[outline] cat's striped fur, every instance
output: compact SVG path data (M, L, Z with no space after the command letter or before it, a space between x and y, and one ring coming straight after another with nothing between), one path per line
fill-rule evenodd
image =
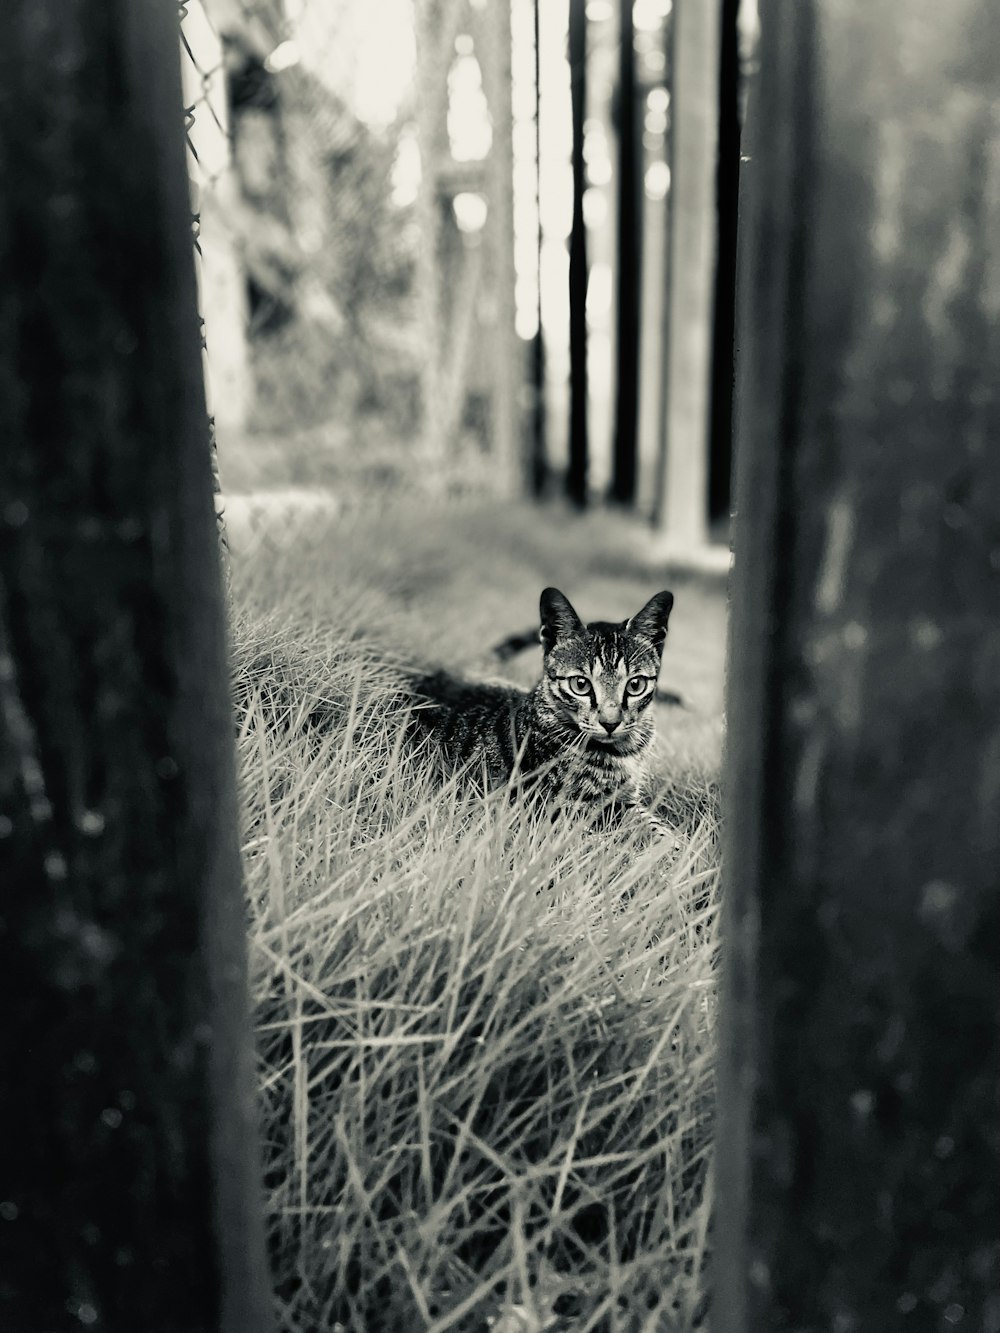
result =
M493 645L491 652L498 661L506 662L528 649L536 647L539 641L538 630L533 628L530 630L520 631L507 636ZM684 707L684 701L681 695L676 692L657 685L654 698L656 702L676 707Z
M540 597L543 674L533 689L526 691L505 685L464 682L445 672L424 676L413 683L419 703L412 715L413 730L437 749L449 769L463 768L490 789L513 782L541 789L546 796L593 805L616 815L626 808L645 805L646 761L654 730L652 707L673 596L669 591L656 594L633 618L618 624L600 622L584 625L563 593L547 587Z

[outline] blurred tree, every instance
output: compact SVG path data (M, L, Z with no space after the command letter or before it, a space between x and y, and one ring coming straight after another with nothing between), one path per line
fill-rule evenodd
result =
M666 405L665 465L660 469L662 489L656 501L656 519L676 541L687 546L700 546L707 538L711 355L717 246L716 223L716 160L719 111L720 13L722 0L680 0L674 5L671 38L671 160L669 293L670 299Z
M524 494L529 481L529 457L524 445L520 416L521 389L527 368L515 327L515 281L513 183L514 176L511 47L511 0L494 0L484 15L486 22L477 22L472 8L473 31L478 35L492 132L487 228L490 256L493 317L492 400L490 443L499 489L509 495Z
M419 237L416 272L420 351L423 449L429 476L461 459L464 432L477 421L487 427L479 443L488 456L495 489L508 492L524 489L528 460L517 421L523 365L514 325L513 180L510 1L484 6L464 0L416 0L417 67L416 118L421 171L416 213ZM482 115L467 122L470 74L474 79Z
M345 416L390 411L402 385L417 375L412 356L400 349L395 334L412 307L416 258L412 209L395 201L392 180L399 144L399 125L377 134L364 125L326 84L300 62L274 72L251 38L249 16L231 15L224 42L236 172L241 188L240 208L229 207L237 222L248 287L259 424L293 429ZM410 393L401 414L410 425Z
M570 246L570 400L568 496L580 508L586 507L588 495L588 444L587 333L586 306L588 277L586 229L583 213L583 198L586 186L585 165L583 153L584 125L586 113L586 37L587 33L586 0L570 0L569 25L569 53L572 105L572 136L573 207Z
M709 437L708 513L711 520L727 519L730 514L733 453L734 361L737 265L737 236L740 159L740 115L741 81L738 16L741 0L722 0L719 81L719 110L716 199L717 254L715 279Z
M531 492L539 498L545 494L549 478L546 414L546 363L542 303L542 285L540 280L538 287L537 330L532 346L531 366L533 391L532 444L530 479ZM535 88L535 159L538 172L536 179L536 204L538 212L537 235L537 267L540 279L541 273L543 230L542 224L540 163L542 159L541 92L541 51L540 6L543 0L533 0L534 77Z
M5 295L0 309L0 828L4 1165L0 1201L0 1325L5 1329L257 1333L271 1326L253 1113L254 1087L245 978L245 931L235 808L232 733L182 120L176 7L105 0L11 0L0 9L0 270Z
M1000 1328L1000 895L1000 379L1000 120L997 113L1000 37L993 1L778 0L764 12L760 74L747 117L749 207L739 349L738 505L731 641L726 837L727 989L720 1075L717 1236L713 1331Z
M633 0L620 0L619 71L616 99L618 138L618 243L616 399L611 498L624 506L635 503L638 465L638 418L642 227L643 174L641 168L641 134L636 134L637 122L642 120L641 91L637 92L634 41Z

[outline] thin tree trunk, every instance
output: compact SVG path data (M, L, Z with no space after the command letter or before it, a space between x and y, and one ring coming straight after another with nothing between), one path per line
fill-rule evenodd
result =
M666 198L666 224L664 229L662 290L659 295L661 327L660 340L661 345L656 449L652 492L651 519L654 530L663 528L666 521L670 404L669 378L671 361L673 261L673 231L675 224L675 200L673 176L676 159L675 130L676 45L675 36L676 11L672 10L664 28L665 60L670 98L665 147L665 154L670 173L670 186Z
M436 416L443 440L454 441L459 433L467 396L469 365L472 357L477 327L477 305L481 297L485 256L483 240L478 235L471 244L464 244L461 249L460 271L457 277L450 313L451 335L447 356L438 371L438 389L439 401ZM499 411L505 388L505 378L498 373L494 386L494 412ZM495 461L500 472L506 467L499 456ZM498 363L502 358L502 352L498 348Z
M583 215L583 196L586 184L583 151L584 124L586 109L586 0L570 0L569 31L569 58L571 66L573 207L570 247L570 428L567 494L580 509L586 506L588 497L588 399L586 303L588 278L586 232Z
M439 474L450 451L444 421L444 321L442 303L440 189L440 159L446 149L447 77L453 51L459 6L456 0L415 0L415 19L419 94L416 100L417 137L420 151L421 172L416 211L419 225L419 244L416 273L422 353L421 368L421 450L430 482Z
M484 17L487 21L481 26L486 39L481 45L481 58L492 125L492 143L490 157L490 198L487 225L492 250L491 265L497 315L493 353L492 445L501 492L509 496L523 495L527 487L527 459L520 427L519 389L523 376L522 352L515 325L515 286L513 185L514 171L513 144L511 0L493 0Z
M736 300L738 199L740 163L740 62L738 28L739 0L722 0L718 149L716 184L717 259L715 284L709 436L708 509L711 520L726 519L730 513L733 446L734 360Z
M547 489L549 475L546 430L546 366L543 322L541 269L543 232L542 224L540 174L542 136L541 117L541 67L540 0L534 0L533 11L535 100L536 203L538 211L537 235L538 299L538 328L532 347L532 379L534 390L531 467L531 490L536 499L542 497Z
M1000 817L1000 384L1000 124L995 103L1000 47L993 0L913 0L904 9L885 0L777 0L764 14L761 73L747 120L751 214L741 292L737 533L730 672L726 839L726 994L721 1061L714 1331L997 1328L1000 1281L1000 1027Z
M633 0L620 0L620 28L618 110L619 136L618 225L618 269L616 410L611 497L617 503L631 506L635 501L637 481L639 366L642 230L641 223L642 179L640 167L641 137L636 134L637 117L633 9Z
M232 732L181 108L176 7L109 0L8 0L0 12L0 511L0 836L2 916L4 1154L0 1327L21 1330L101 1329L114 1333L257 1333L270 1327L245 976L245 930L235 808Z
M682 546L699 546L707 539L708 497L708 452L716 247L716 169L721 0L677 0L672 13L673 77L671 108L671 196L670 326L667 386L667 437L663 492L657 507L669 536Z

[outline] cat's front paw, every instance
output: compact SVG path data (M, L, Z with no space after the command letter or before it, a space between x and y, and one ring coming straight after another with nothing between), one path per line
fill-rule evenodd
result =
M682 843L677 829L667 822L664 818L645 807L635 807L635 812L639 819L643 831L650 835L651 839L664 844L664 849L670 853L674 860L678 857L682 849Z

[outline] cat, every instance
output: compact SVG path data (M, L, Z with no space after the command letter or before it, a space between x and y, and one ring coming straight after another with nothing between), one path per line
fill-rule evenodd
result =
M438 751L448 770L463 769L486 790L508 785L593 808L597 816L616 824L628 810L643 810L659 829L659 821L646 810L647 760L654 733L652 708L673 599L669 590L655 594L632 618L617 624L602 622L584 624L566 597L551 586L541 593L540 608L543 669L539 683L527 691L508 685L465 682L443 671L416 678L411 685L418 702L411 715L412 732Z

